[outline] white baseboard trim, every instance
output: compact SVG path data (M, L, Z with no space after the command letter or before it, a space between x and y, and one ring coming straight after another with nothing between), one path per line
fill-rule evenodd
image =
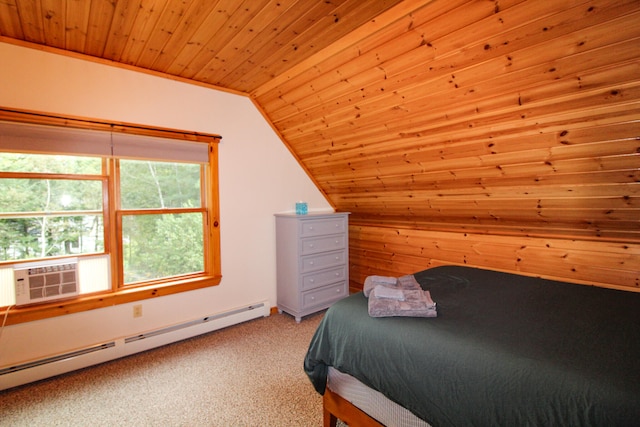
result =
M98 364L186 339L261 317L268 317L271 311L267 301L195 319L178 324L165 327L126 337L121 337L108 342L100 343L78 350L17 365L0 368L0 390L3 390Z

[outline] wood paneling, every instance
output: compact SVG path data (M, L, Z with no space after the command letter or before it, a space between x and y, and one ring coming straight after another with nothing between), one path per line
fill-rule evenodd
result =
M449 264L472 266L558 280L631 290L640 290L640 275L638 269L638 258L640 254L640 244L634 243L586 240L557 237L526 237L522 236L440 231L407 227L389 227L352 221L350 228L351 245L350 250L350 279L352 289L361 289L366 276L375 274L398 276L423 270L430 267Z
M640 269L640 0L368 0L243 0L192 1L168 0L42 0L30 2L7 0L0 3L0 35L85 54L202 83L248 94L335 209L351 212L352 286L360 286L366 274L406 274L442 263L454 263L637 290Z
M204 83L216 85L235 91L248 93L352 31L402 0L335 0L327 1L305 0L37 0L30 1L3 0L0 4L0 36L22 40L111 60Z
M443 263L472 265L564 280L634 289L639 287L640 199L640 127L640 26L639 1L586 1L540 2L515 0L502 2L425 2L405 17L389 22L376 33L367 34L313 65L275 86L260 88L253 94L283 138L338 210L351 211L351 285L359 287L367 274L405 274ZM575 250L575 241L585 244Z

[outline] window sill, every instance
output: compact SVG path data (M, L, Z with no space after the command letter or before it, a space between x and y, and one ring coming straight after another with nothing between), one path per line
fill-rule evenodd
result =
M39 320L97 309L144 300L215 286L220 284L222 276L207 276L197 278L125 289L114 292L80 296L73 299L63 300L48 303L36 304L17 308L11 307L5 326ZM3 319L7 310L3 310L0 314Z

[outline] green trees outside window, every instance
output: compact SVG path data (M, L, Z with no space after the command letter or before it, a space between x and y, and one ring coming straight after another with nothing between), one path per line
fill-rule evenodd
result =
M0 172L11 172L13 177L0 178L0 261L23 260L82 254L99 253L104 251L104 229L103 220L101 160L68 156L33 155L6 153L0 153Z
M119 248L117 272L123 285L136 284L167 278L197 274L205 272L205 225L207 219L203 188L206 165L190 163L26 154L0 153L0 262L33 260L54 257L73 256L106 252L111 248ZM108 222L116 224L114 233L104 229L111 211L117 216ZM118 241L108 245L110 236L115 236ZM109 193L113 179L114 194Z
M124 283L130 283L200 272L204 270L204 241L203 232L204 218L201 199L201 166L196 164L126 160L119 160L119 178L121 194L122 236L122 246L124 265Z

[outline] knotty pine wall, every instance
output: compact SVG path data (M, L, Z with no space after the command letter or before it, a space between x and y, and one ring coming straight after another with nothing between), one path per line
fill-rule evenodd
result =
M640 289L640 0L488 1L404 1L305 62L254 91L251 96L337 211L350 211L350 275L352 288L359 289L369 274L402 275L444 264L458 264L630 290Z

